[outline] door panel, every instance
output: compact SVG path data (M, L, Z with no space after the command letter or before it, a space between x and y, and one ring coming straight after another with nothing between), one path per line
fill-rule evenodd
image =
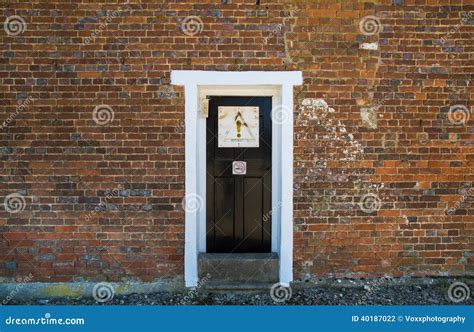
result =
M218 236L219 242L218 246L224 246L228 247L233 240L232 235L234 231L234 219L231 212L234 208L234 201L232 200L220 199L223 197L232 197L234 194L235 182L233 178L225 177L220 177L215 179L214 186L215 197L214 202L214 209L215 221L214 226Z
M258 216L263 216L263 206L262 202L263 198L262 191L263 184L260 178L244 178L244 205L244 232L247 236L246 246L250 248L254 247L258 247L263 235L263 230L261 226L263 218Z
M271 154L272 128L270 115L272 102L271 97L210 97L209 106L209 115L207 121L207 218L207 252L219 252L223 253L238 252L271 252ZM259 147L239 148L218 148L218 106L259 106ZM247 165L247 171L245 175L232 175L232 161L245 161Z

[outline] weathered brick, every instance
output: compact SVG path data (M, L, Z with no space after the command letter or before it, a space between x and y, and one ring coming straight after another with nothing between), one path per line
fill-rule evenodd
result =
M26 16L27 30L18 36L0 35L3 47L0 63L0 126L10 117L14 117L0 132L0 199L18 191L27 199L24 211L12 214L0 209L1 250L10 254L0 266L0 275L20 274L36 263L35 280L61 281L102 276L119 280L127 270L127 277L145 280L183 275L184 213L181 204L184 193L184 94L181 87L169 86L172 69L236 71L265 71L302 70L305 85L295 88L294 157L294 278L335 276L430 275L445 272L455 275L472 274L473 228L472 192L466 192L474 180L473 112L469 123L453 123L452 106L461 105L472 111L472 70L468 62L472 46L472 19L460 19L473 8L461 1L448 9L437 1L341 1L281 1L262 6L243 1L224 0L212 2L189 1L180 3L145 1L120 7L105 2L45 3L37 1L4 3L4 15L36 11L34 18ZM193 14L203 19L202 31L191 37L181 31L181 19ZM93 120L94 109L101 104L112 107L114 118L110 124L100 125ZM376 17L374 34L363 33L360 23L365 17ZM382 263L382 258L401 257L400 265ZM359 49L362 43L376 43L377 48L369 51ZM372 203L365 212L362 198L369 193ZM450 27L458 25L460 30L450 34ZM19 108L30 96L34 101ZM107 19L114 10L119 14Z

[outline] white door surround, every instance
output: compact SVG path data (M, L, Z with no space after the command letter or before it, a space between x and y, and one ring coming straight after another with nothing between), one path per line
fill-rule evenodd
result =
M171 85L184 85L185 101L185 204L185 287L194 287L198 285L198 254L206 251L206 119L202 113L207 96L272 96L272 218L272 252L278 253L280 261L279 277L281 285L288 286L293 279L293 86L302 84L302 73L298 71L284 72L253 71L249 72L230 72L177 70L171 72Z

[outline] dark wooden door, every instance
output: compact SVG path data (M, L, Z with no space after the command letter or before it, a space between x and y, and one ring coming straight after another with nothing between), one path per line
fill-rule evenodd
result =
M271 252L271 193L272 127L270 115L272 102L272 97L210 97L207 125L207 252L219 253L244 253ZM257 106L259 110L259 146L243 148L225 147L218 148L218 106ZM233 161L246 161L247 171L245 175L233 175L232 166Z

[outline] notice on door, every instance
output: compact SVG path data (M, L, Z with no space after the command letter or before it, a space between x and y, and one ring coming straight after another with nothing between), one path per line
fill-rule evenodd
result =
M242 107L232 106L218 106L218 148L259 147L259 107L252 107L246 106Z
M245 175L246 173L246 162L242 161L234 161L232 165L232 174L235 175Z

